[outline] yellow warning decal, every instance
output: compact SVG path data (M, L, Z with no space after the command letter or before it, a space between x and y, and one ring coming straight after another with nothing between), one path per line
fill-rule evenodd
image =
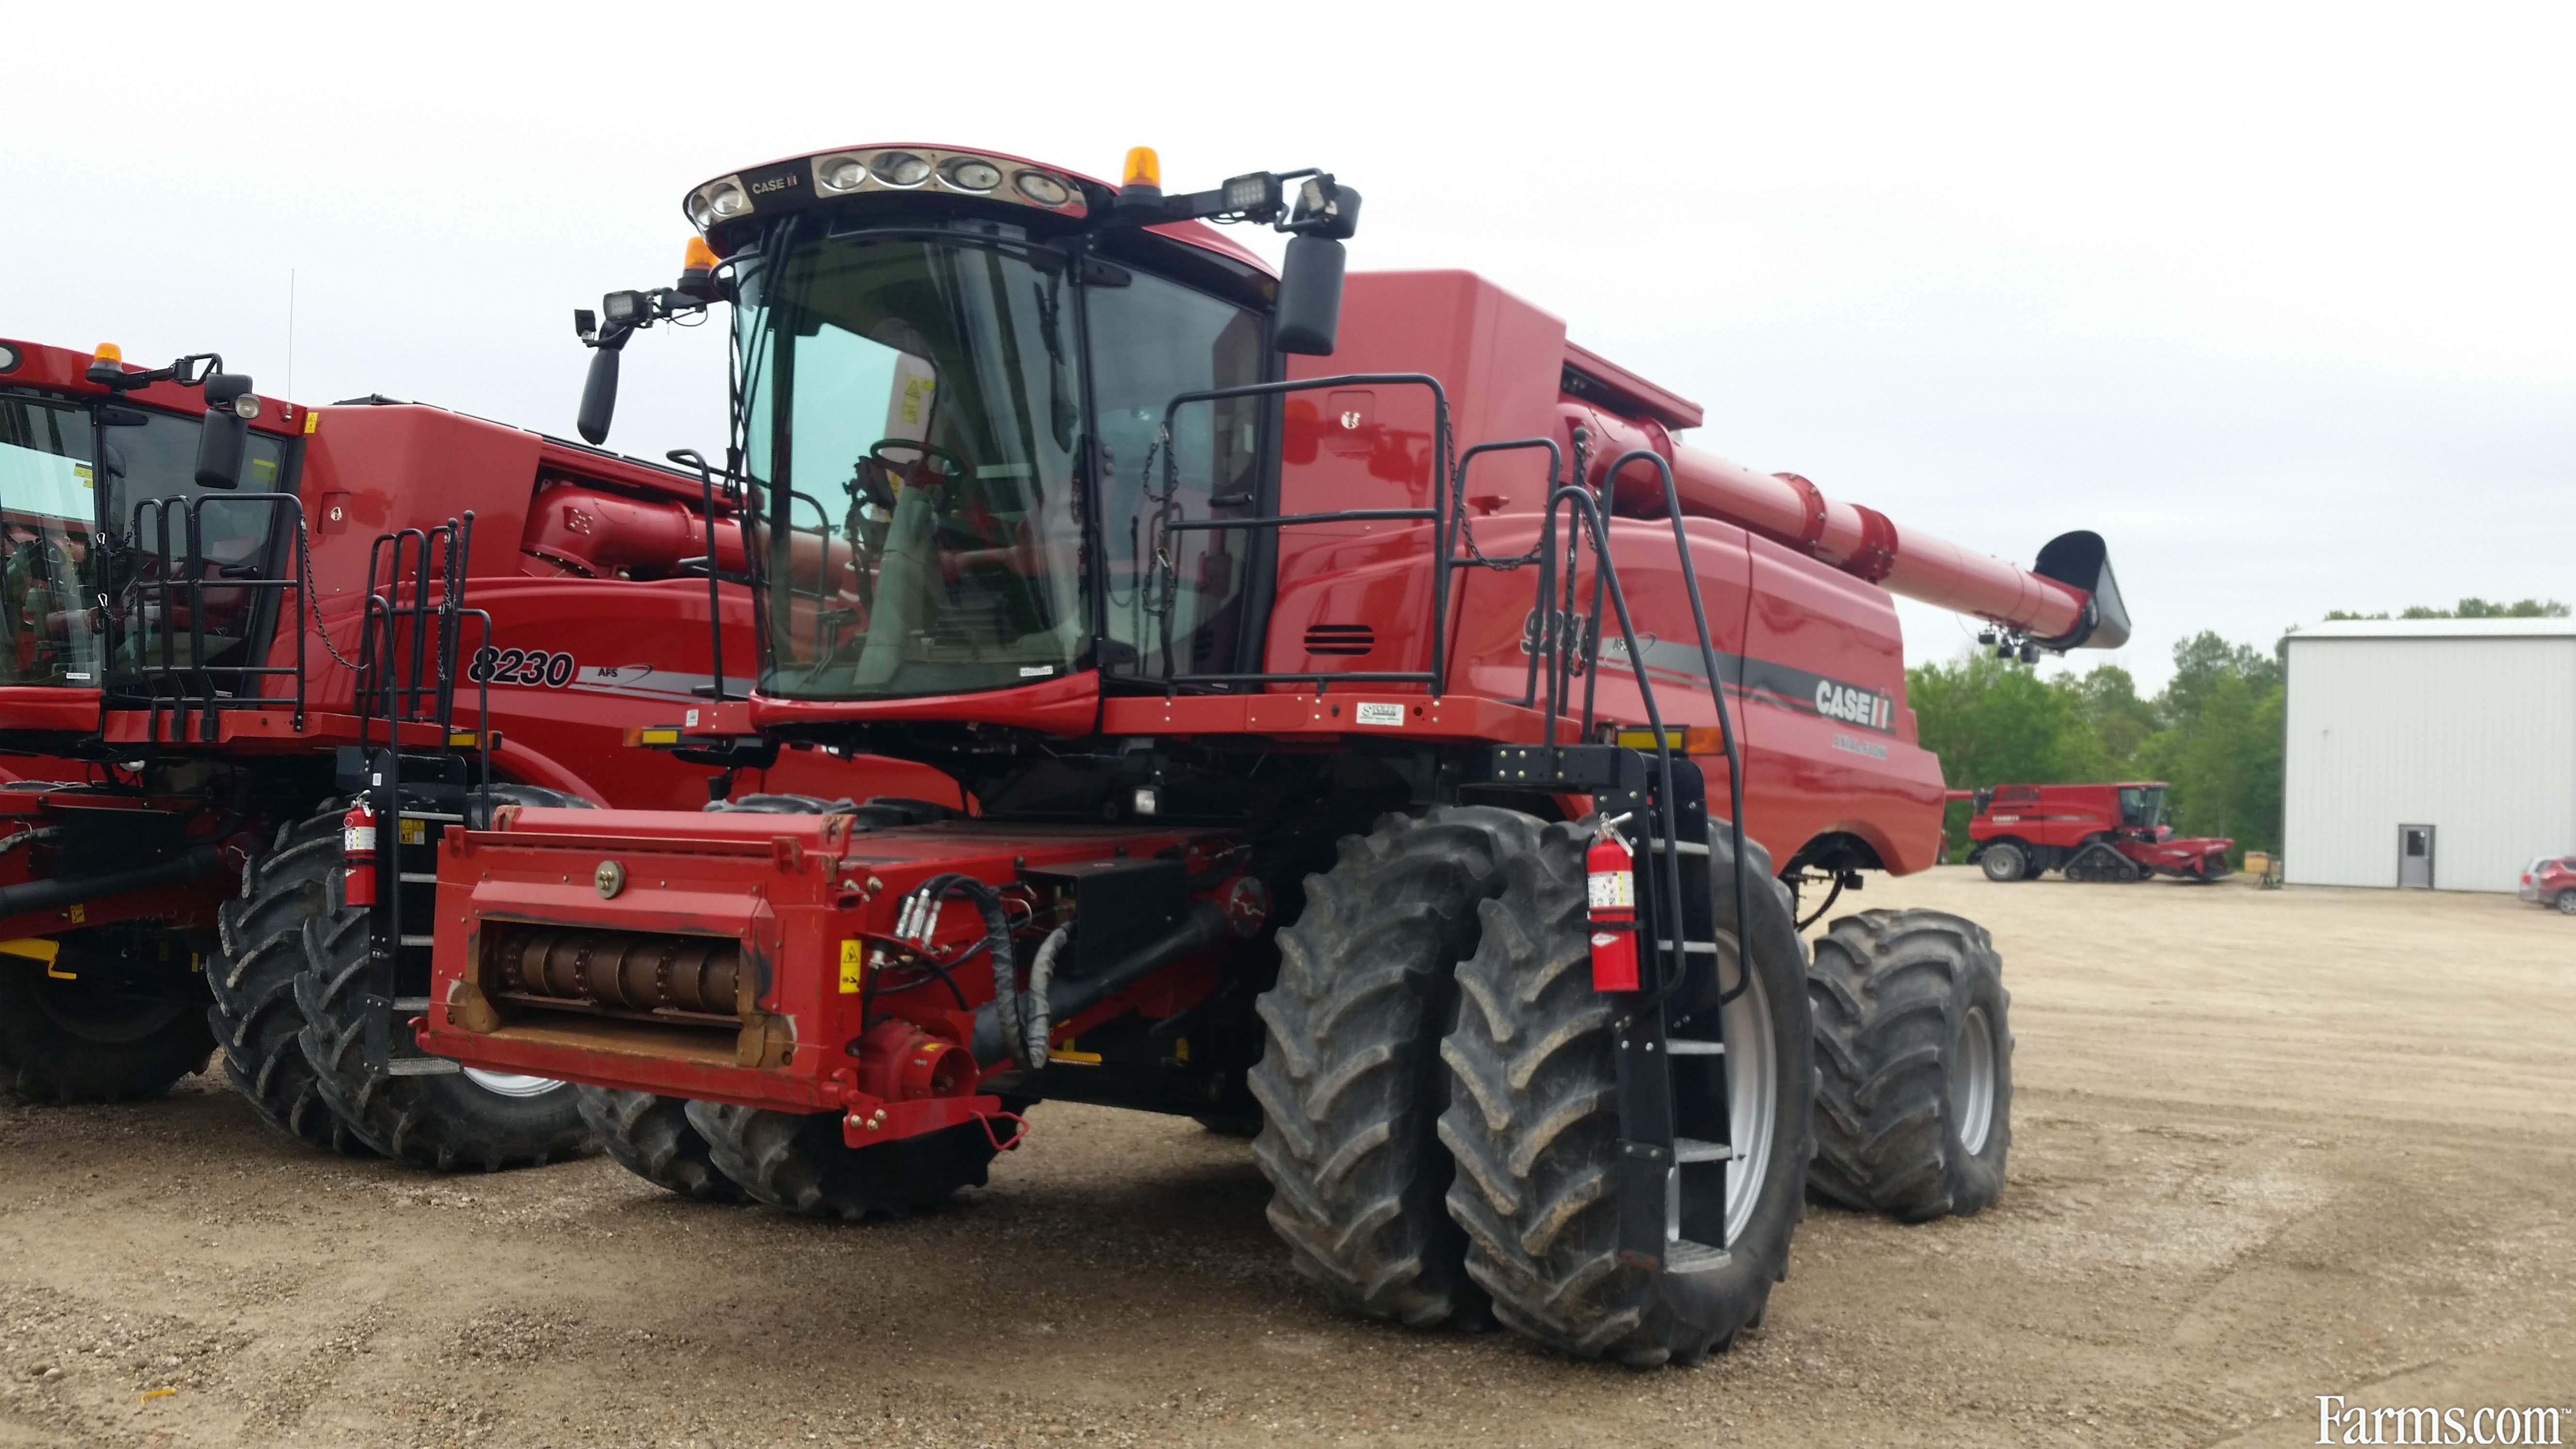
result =
M862 941L849 939L841 942L839 966L839 993L844 994L858 994L862 992L865 972Z
M308 436L317 432L319 419L321 415L319 411L308 409L303 423L302 432Z
M414 819L402 819L399 824L399 835L400 843L406 845L421 845L426 843L427 826L425 821Z

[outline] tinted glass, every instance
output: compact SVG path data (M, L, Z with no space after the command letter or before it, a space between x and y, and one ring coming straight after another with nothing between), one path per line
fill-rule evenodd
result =
M764 285L755 277L743 313L751 472L762 488L771 651L763 688L782 697L826 698L959 692L1027 684L1071 671L1090 637L1080 572L1079 385L1062 258L1036 249L858 236L802 246Z
M1173 418L1171 497L1163 498L1167 471L1158 438L1167 407L1178 394L1258 383L1266 360L1259 314L1141 272L1124 286L1092 286L1086 295L1101 462L1109 670L1150 674L1234 671L1250 535L1213 532L1160 533L1161 517L1248 517L1256 513L1262 408L1250 399L1187 405ZM1173 562L1168 573L1158 567L1158 544Z

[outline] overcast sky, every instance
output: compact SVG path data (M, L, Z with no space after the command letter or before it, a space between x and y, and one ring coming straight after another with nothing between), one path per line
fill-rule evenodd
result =
M112 25L65 9L11 23L0 333L77 345L115 339L136 362L207 349L305 403L381 391L568 434L585 358L567 319L605 289L667 283L687 232L677 202L694 183L751 162L863 140L950 140L1111 174L1127 145L1154 144L1175 187L1251 169L1324 165L1367 193L1354 267L1465 266L1568 318L1572 337L1708 407L1694 443L2023 564L2057 531L2093 527L2108 537L2138 636L2111 658L2160 684L2174 640L2204 628L2261 644L2333 607L2383 609L2471 594L2576 598L2576 166L2576 6L1625 6L803 5L766 1L561 18L556 7L117 7ZM723 364L713 329L630 346L615 447L641 455L721 441ZM1907 608L1910 656L1951 657L1965 639L1951 615Z

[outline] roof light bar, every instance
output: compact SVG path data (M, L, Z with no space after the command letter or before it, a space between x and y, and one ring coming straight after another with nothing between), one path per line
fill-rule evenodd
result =
M749 216L819 200L886 192L953 195L1033 207L1079 220L1090 211L1081 190L1070 175L978 154L919 147L876 147L822 153L716 178L688 193L683 211L701 234Z

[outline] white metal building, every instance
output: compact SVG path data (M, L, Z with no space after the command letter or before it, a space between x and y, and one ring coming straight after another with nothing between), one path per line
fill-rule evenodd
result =
M2576 853L2576 619L2344 621L2305 626L2288 635L2284 831L2285 879L2294 884L2512 891L2524 866L2537 855Z

